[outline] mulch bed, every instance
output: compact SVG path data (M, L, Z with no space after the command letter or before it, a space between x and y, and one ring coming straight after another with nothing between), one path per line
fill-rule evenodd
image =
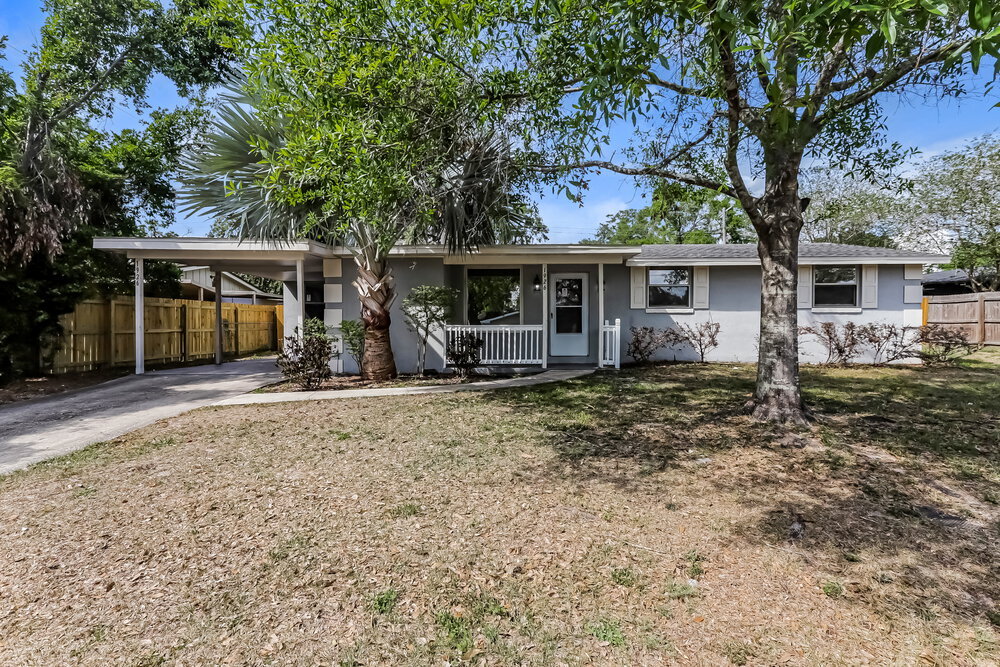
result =
M420 376L403 374L392 380L380 382L367 380L358 375L336 375L323 381L319 388L306 390L289 381L283 381L258 389L253 393L264 393L310 391L410 387L463 384L494 380L506 377L515 377L510 375L495 375L473 374L467 377L463 378L455 374L444 374Z

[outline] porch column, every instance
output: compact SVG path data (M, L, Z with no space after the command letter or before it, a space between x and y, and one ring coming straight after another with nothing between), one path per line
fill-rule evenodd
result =
M297 302L298 307L296 315L297 329L297 334L300 338L304 335L305 303L306 297L304 283L304 260L298 259L296 262L296 280Z
M605 299L604 276L604 263L598 263L598 313L599 317L598 334L598 368L603 367L604 353L604 340L603 327L605 319Z
M144 374L144 336L145 332L144 323L144 260L140 258L134 258L135 282L134 312L135 320L134 330L135 364L135 373L139 375Z
M542 325L543 323L541 350L542 364L543 369L547 368L548 348L548 340L550 324L549 324L548 285L548 264L542 264Z
M223 363L223 329L222 306L222 271L217 268L213 267L213 286L215 293L215 329L214 333L215 353L215 364L219 365Z

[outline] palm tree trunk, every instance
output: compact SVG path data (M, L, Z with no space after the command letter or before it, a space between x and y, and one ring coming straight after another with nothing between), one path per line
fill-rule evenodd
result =
M357 265L357 276L353 283L358 292L361 303L361 317L365 330L365 342L362 366L364 378L377 381L389 380L396 377L397 373L390 338L390 309L396 293L391 269L387 261L360 256L354 258Z

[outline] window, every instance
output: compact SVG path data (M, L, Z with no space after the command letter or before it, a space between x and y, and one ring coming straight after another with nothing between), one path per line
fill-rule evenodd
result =
M659 267L648 269L648 285L647 308L673 308L690 306L690 270L686 267Z
M521 282L520 269L467 269L467 323L472 324L519 324L521 307Z
M857 266L815 266L814 271L814 307L853 307L858 305L858 281L859 272Z

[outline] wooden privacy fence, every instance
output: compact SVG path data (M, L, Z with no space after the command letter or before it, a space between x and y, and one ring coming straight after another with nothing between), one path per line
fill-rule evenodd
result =
M948 328L965 332L970 342L991 345L1000 345L1000 292L984 292L969 294L933 296L924 298L924 323L942 325Z
M133 297L115 297L109 300L87 300L78 304L74 311L61 317L64 333L49 366L50 372L85 371L107 366L135 364L134 301ZM148 365L214 359L215 302L146 297L144 310L145 332L145 360ZM222 303L223 324L223 344L225 355L236 356L279 349L283 328L283 306L228 303Z

